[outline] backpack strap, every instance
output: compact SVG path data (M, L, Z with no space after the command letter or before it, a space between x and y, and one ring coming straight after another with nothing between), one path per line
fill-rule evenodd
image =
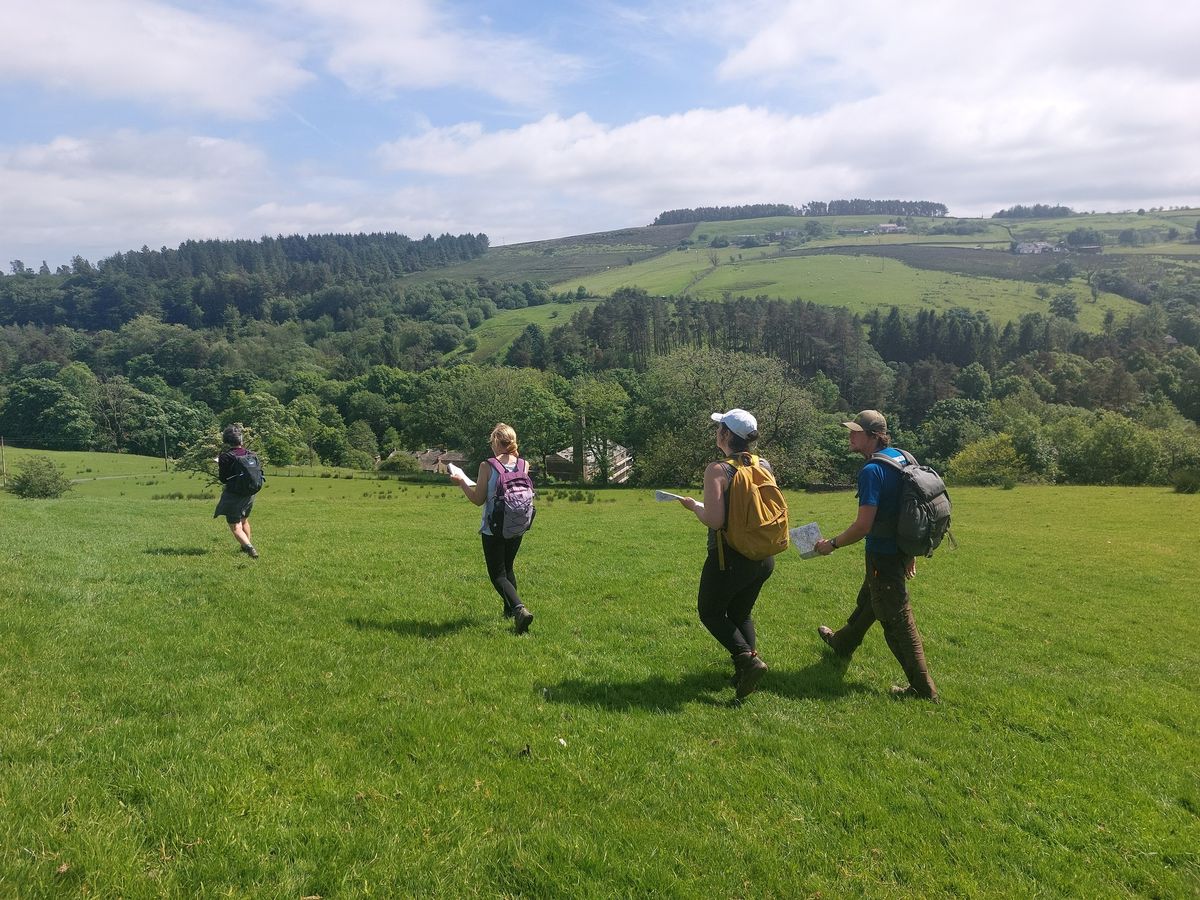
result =
M907 451L896 448L904 457L904 462L900 462L893 457L882 452L873 453L867 462L877 462L884 463L901 472L907 465L918 465L917 461L913 455Z
M757 465L761 459L757 456L748 452L745 452L726 459L725 462L735 468L739 468Z
M511 474L496 457L490 457L487 461L496 472L499 476L507 473ZM515 472L527 472L527 461L523 458L518 456Z

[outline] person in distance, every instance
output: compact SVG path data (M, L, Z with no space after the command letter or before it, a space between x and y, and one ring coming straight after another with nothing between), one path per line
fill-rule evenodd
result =
M522 634L528 631L534 617L519 597L513 565L524 534L505 537L504 530L513 531L511 521L508 530L495 516L503 472L509 475L525 473L526 462L518 456L519 447L515 430L505 423L498 423L490 434L490 444L493 455L490 459L481 462L475 484L469 486L466 475L452 474L451 478L462 490L467 499L483 509L480 531L485 562L490 580L503 602L504 616L513 618L516 634ZM525 481L531 495L532 490L527 477Z
M254 503L255 495L246 485L248 477L243 461L252 460L254 469L258 469L258 459L244 447L242 431L235 425L229 425L223 430L222 439L226 447L218 456L218 479L224 486L212 518L224 515L233 535L240 545L240 549L253 559L257 559L259 554L253 544L249 519ZM259 468L259 485L261 485L261 472Z
M836 632L824 625L818 627L819 636L840 658L849 659L861 643L867 631L876 620L880 622L886 642L908 678L908 686L892 685L892 694L899 699L915 697L938 702L938 691L928 671L922 641L914 620L906 581L915 576L915 559L901 552L895 540L895 525L899 513L900 473L890 465L869 461L873 453L883 452L903 462L903 453L890 446L886 418L877 410L863 410L851 421L842 423L849 431L849 448L869 460L861 469L858 478L858 511L856 519L840 533L817 543L815 549L824 556L865 538L865 574L854 609L845 625Z

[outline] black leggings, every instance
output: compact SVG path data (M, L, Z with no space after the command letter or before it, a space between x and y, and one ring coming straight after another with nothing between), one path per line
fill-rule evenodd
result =
M516 609L523 606L517 591L517 584L513 568L514 561L521 544L522 536L507 539L497 535L481 534L484 555L489 577L504 603L505 612L511 613Z
M763 585L773 572L774 556L761 561L750 560L725 546L726 570L720 570L717 551L711 549L702 570L698 594L697 608L701 622L733 657L756 650L756 633L751 613Z

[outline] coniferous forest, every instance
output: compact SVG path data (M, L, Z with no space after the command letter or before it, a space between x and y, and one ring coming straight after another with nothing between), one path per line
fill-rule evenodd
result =
M1080 328L1066 302L1004 322L965 308L911 311L883 307L863 314L804 300L728 294L717 300L655 295L633 286L593 299L582 289L553 291L544 280L460 275L457 268L489 254L487 236L371 234L265 238L257 241L189 241L174 249L130 251L93 264L79 257L54 271L14 261L0 283L0 436L15 446L183 455L228 421L244 422L271 463L373 467L393 451L452 446L479 457L490 426L502 418L517 424L526 455L535 460L582 440L602 461L613 442L634 452L636 482L689 483L711 455L706 413L740 405L759 414L762 445L788 486L847 481L857 464L844 450L843 414L871 406L886 411L898 443L962 482L1170 483L1200 470L1200 290L1188 279L1146 283L1117 270L1093 272L1092 284L1136 301L1136 313L1109 315L1099 331ZM564 312L545 324L528 324L493 359L470 361L478 326L513 311L560 303Z

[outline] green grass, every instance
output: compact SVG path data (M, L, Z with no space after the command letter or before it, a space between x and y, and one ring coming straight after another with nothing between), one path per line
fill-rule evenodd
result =
M728 659L695 619L695 587L704 552L703 529L677 505L653 503L648 490L599 491L593 504L544 499L517 563L523 593L537 617L529 636L513 637L483 572L475 510L455 490L365 479L271 477L252 518L261 560L242 557L209 502L149 499L168 487L196 491L197 480L176 476L81 482L64 500L31 502L0 495L6 555L0 609L0 896L860 896L1193 896L1200 887L1200 700L1195 677L1200 661L1193 537L1200 497L1150 488L955 489L957 550L920 565L913 601L943 705L891 702L885 690L899 672L876 628L848 668L827 659L813 629L848 614L863 565L859 546L816 560L782 557L757 607L761 651L771 666L759 693L733 709ZM789 495L794 520L841 528L853 514L851 495Z
M492 248L482 257L463 264L416 273L405 278L403 283L461 279L486 278L507 281L540 280L553 283L579 279L594 273L655 257L674 247L692 232L693 226L688 224L662 227L638 227Z
M705 251L676 252L586 279L589 291L606 295L620 287L637 286L661 295L688 293L700 299L715 300L727 294L803 300L829 306L842 306L859 313L893 305L910 312L927 309L943 312L956 306L983 311L999 323L1015 320L1022 314L1035 311L1048 314L1048 302L1035 296L1036 282L1011 278L970 275L908 265L898 259L876 254L846 255L828 253L775 257L773 248L745 251L743 261L729 263L729 250L721 252L721 263L714 269ZM1082 327L1098 332L1108 308L1123 317L1141 308L1135 302L1110 294L1102 294L1094 305L1085 284L1072 284L1080 302L1079 321ZM509 313L503 313L491 321L504 322Z
M447 360L461 357L477 363L502 356L512 342L531 324L537 324L548 330L567 323L578 310L598 304L596 300L566 303L553 303L513 310L501 310L471 331L478 342L477 349L470 354L461 348L447 355Z

